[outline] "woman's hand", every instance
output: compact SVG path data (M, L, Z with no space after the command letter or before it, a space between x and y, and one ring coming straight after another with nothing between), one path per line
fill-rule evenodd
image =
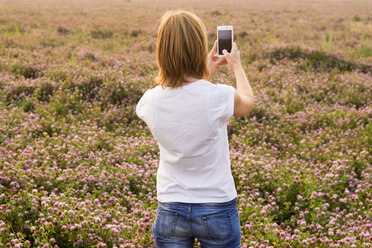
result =
M231 52L229 54L225 49L222 51L225 59L232 69L236 69L237 67L241 66L240 55L240 53L235 42L234 42L232 46Z
M227 64L225 57L219 58L217 54L216 55L217 44L217 40L216 40L213 47L210 52L208 56L208 61L209 79L210 79L220 66Z

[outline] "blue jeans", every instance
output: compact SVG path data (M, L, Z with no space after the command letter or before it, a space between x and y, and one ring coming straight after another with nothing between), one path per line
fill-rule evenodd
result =
M159 202L155 220L153 224L152 229L156 243L156 248L193 248L196 237L203 248L216 247L237 248L241 246L240 241L241 237L239 217L237 206L237 200L236 198L231 201L223 203L187 203L171 202L163 203Z

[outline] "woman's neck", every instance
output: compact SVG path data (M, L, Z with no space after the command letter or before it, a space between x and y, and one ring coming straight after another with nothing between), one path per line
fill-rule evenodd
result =
M196 81L200 80L200 78L190 77L192 76L188 76L186 77L185 78L186 82L185 82L181 84L182 86L185 85L192 83Z

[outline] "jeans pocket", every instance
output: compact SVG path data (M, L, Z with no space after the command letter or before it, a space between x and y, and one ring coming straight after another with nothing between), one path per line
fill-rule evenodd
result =
M174 236L177 222L178 214L175 212L165 210L161 209L158 209L154 225L155 232L156 232L158 236L163 237L169 237Z
M208 239L216 241L224 241L230 238L233 234L233 225L231 216L231 212L229 210L228 212L224 211L223 213L218 213L210 215L207 215L202 217L203 223L208 233Z

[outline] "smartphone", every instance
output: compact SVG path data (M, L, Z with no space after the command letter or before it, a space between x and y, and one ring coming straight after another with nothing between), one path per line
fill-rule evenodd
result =
M223 54L222 52L225 48L230 54L232 48L233 40L233 27L231 26L217 26L217 41L218 39L217 46L218 56L223 58Z

